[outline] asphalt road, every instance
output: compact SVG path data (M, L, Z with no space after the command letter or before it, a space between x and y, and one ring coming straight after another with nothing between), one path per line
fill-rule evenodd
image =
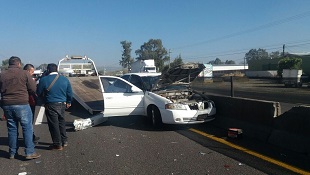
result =
M167 126L162 130L154 130L149 126L144 123L144 119L140 117L117 117L109 119L107 122L95 127L76 132L72 128L72 122L76 117L77 114L81 117L89 115L79 107L68 113L67 117L68 123L69 146L62 151L50 151L47 148L51 141L46 123L36 126L35 127L36 134L41 137L39 144L36 147L37 152L43 155L40 159L25 161L22 156L14 160L7 159L7 140L5 126L5 122L1 122L0 166L4 175L10 175L25 172L28 174L40 174L50 175L59 174L63 175L68 174L76 175L93 174L265 174L265 173L241 162L217 152L193 140L186 135L189 131L182 126ZM229 149L229 147L221 146L215 146L225 149ZM23 155L23 148L18 152Z
M7 159L8 153L6 124L5 120L0 122L0 167L2 171L0 174L7 175L18 174L24 172L28 174L51 175L58 174L62 175L107 174L199 174L203 175L208 174L250 174L254 175L269 174L296 174L295 170L289 167L294 167L300 170L304 173L310 173L310 159L308 155L302 155L275 147L275 146L264 144L245 136L241 139L228 139L226 129L216 127L212 122L198 125L165 125L163 129L154 129L145 122L144 118L140 116L120 117L115 117L111 118L106 122L92 128L76 132L73 128L72 123L75 119L82 118L86 118L90 116L80 105L74 104L70 110L66 112L67 128L69 139L69 146L62 151L51 151L47 149L51 141L45 118L43 123L34 127L37 135L41 137L39 144L36 147L37 152L43 155L40 159L25 161L22 156L14 160ZM260 155L268 156L272 160L283 163L287 166L264 160L257 156L249 155L250 150ZM209 135L209 137L192 131L198 131ZM238 149L229 144L238 145L242 149ZM228 144L217 141L219 139L226 141ZM18 153L23 154L23 146Z

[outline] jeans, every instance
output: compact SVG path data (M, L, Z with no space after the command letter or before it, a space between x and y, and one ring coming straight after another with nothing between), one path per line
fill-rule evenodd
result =
M23 133L23 137L25 145L25 152L26 156L33 154L35 151L34 152L33 133L32 116L32 112L30 106L28 105L10 105L6 106L2 106L5 115L7 119L8 136L9 146L9 154L12 156L16 154L18 150L19 146L18 144L18 140L19 132L18 134L19 122L21 126Z
M53 144L54 145L58 146L62 146L65 142L67 142L66 128L66 124L64 116L66 107L66 104L64 103L47 103L49 104L45 104L45 114L47 118L49 130L52 138Z

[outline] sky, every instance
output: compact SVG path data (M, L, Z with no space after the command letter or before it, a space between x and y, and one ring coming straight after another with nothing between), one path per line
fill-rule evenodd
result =
M131 42L131 57L136 58L135 50L140 49L140 46L152 39L160 39L164 47L169 51L172 60L180 55L184 62L196 62L207 63L218 58L223 61L232 60L238 63L243 63L245 54L251 49L264 49L269 53L276 51L282 52L285 43L285 52L296 53L310 52L310 0L304 0L51 0L0 0L1 7L0 24L0 61L5 60L12 56L19 56L23 63L30 63L36 66L43 64L56 63L67 55L77 55L86 56L92 59L98 67L103 67L108 70L120 68L119 62L121 59L123 50L120 42L125 40Z

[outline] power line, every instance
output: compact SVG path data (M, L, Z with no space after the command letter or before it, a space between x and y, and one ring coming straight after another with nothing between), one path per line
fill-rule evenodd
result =
M306 11L306 12L301 13L293 16L275 21L256 27L242 31L233 33L231 34L225 35L221 37L216 38L201 42L189 45L182 46L174 48L173 48L174 50L179 49L196 46L221 40L229 38L236 36L242 35L248 33L254 32L260 30L264 30L262 29L268 28L279 25L285 23L300 19L306 17L310 15L310 11Z
M227 51L221 52L217 52L209 54L202 56L188 56L191 58L185 58L183 59L191 60L196 59L200 59L204 58L205 59L212 58L212 59L216 57L224 56L228 56L235 55L244 54L250 50L251 49L240 49L238 50ZM308 45L310 44L310 40L302 40L304 41L286 42L286 47L296 47L304 45ZM264 49L268 51L269 50L274 50L278 49L278 51L282 49L282 44L273 44L275 45L271 45L260 47L258 47ZM250 48L252 49L254 48Z

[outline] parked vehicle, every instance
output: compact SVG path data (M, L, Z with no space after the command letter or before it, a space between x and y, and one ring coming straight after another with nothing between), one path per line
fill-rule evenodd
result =
M283 69L282 80L285 86L286 87L290 87L294 86L297 87L301 87L302 85L302 80L301 78L302 74L302 70L292 69Z
M155 63L153 59L148 59L150 60L138 60L132 63L131 66L131 72L134 73L140 73L145 72L154 73L156 72L156 68Z
M89 76L98 75L98 72L96 68L95 64L92 59L89 58L85 56L86 57L78 56L73 56L69 57L68 54L66 57L58 61L58 72L63 75L66 76L72 77L75 76Z

